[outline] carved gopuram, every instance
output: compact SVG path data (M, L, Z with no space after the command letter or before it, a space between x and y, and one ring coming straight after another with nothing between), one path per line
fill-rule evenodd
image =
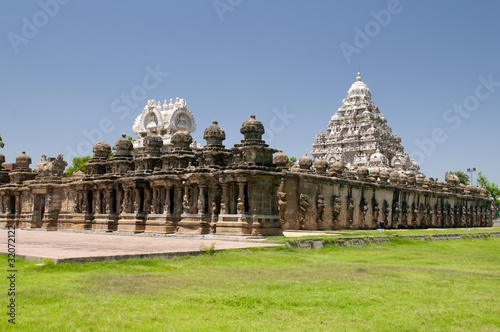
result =
M306 155L299 159L298 165L291 165L288 156L269 147L262 139L265 126L253 116L243 123L240 131L245 138L228 150L223 144L225 133L215 120L204 132L205 147L195 143L190 133L195 130L194 118L183 99L161 105L152 99L133 125L140 138L133 143L124 135L114 143L115 153L107 142L97 142L93 149L94 156L85 165L85 173L78 172L66 178L63 173L67 165L61 154L56 158L45 157L31 170L31 159L23 152L16 160L16 167L9 171L0 167L0 228L15 224L19 228L66 229L120 232L172 234L205 234L247 236L274 236L282 234L283 229L310 230L345 229L458 227L484 227L492 225L491 201L482 188L460 185L455 174L447 173L444 182L431 179L420 173L418 164L408 158L400 142L371 100L371 93L359 77L348 92L348 99L328 126L326 135L321 132L313 146L314 161ZM0 166L6 161L0 154Z

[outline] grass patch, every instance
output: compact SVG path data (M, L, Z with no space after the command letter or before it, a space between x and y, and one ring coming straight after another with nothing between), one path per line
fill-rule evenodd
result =
M192 257L78 264L55 265L47 262L42 266L18 260L17 289L17 319L16 330L35 331L114 331L118 330L189 331L223 330L232 331L358 331L362 330L371 331L437 331L498 331L500 327L499 297L500 293L500 270L499 265L500 239L490 238L483 240L428 242L416 242L399 239L386 245L362 247L330 247L320 250L299 250L283 247L272 249L234 250ZM6 314L0 325L1 330L9 330Z

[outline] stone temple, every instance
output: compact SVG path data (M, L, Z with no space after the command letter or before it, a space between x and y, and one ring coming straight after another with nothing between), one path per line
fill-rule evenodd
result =
M268 146L262 138L266 130L253 114L241 126L242 141L230 148L224 147L225 133L215 120L204 131L205 146L194 142L191 133L196 130L195 118L183 99L162 103L150 100L133 125L133 131L140 137L132 143L124 134L114 143L115 153L107 142L97 142L94 146L92 159L85 164L86 173L78 172L68 177L63 175L67 164L62 155L52 159L44 156L34 169L30 168L31 158L23 152L10 170L0 168L0 227L11 225L24 228L91 230L95 231L172 234L200 234L266 236L281 235L284 229L311 230L397 228L464 227L468 226L483 227L492 225L491 202L484 189L459 184L457 176L446 173L445 181L435 181L421 173L418 165L405 154L399 137L393 133L386 120L371 100L371 93L359 74L348 92L347 98L327 126L326 133L319 132L313 145L314 161L306 155L299 159L298 165L291 164L287 155ZM6 161L0 154L0 166Z
M401 138L394 134L386 119L371 99L371 92L367 85L361 81L361 76L359 72L356 81L347 92L347 99L342 100L342 105L332 117L326 129L326 134L321 131L316 137L311 155L325 160L329 163L341 162L349 169L360 167L375 167L381 169L392 169L418 171L420 166L406 154L401 143Z

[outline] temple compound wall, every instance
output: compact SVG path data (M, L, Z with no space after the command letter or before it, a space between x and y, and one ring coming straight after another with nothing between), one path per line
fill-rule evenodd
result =
M349 171L340 164L333 165L330 169L320 168L310 169L311 159L304 157L299 160L300 166L284 171L278 191L278 203L283 229L312 230L398 228L426 228L483 227L492 226L491 201L487 198L484 190L476 187L459 185L458 180L453 174L447 174L447 182L436 181L420 176L407 175L403 173L373 170L359 167L356 172Z
M144 233L159 233L239 235L281 235L283 229L304 229L311 230L397 228L458 227L479 227L492 225L491 203L484 189L458 184L458 178L450 173L446 175L446 183L427 178L421 174L414 175L396 171L361 168L351 171L339 162L328 165L322 158L315 161L306 156L299 159L298 165L289 166L289 158L283 153L270 148L261 139L264 130L263 125L252 116L240 129L246 138L232 149L225 149L221 143L226 134L215 122L204 131L207 143L203 149L197 150L190 148L192 139L189 133L181 130L172 136L173 149L167 153L161 153L162 141L158 136L148 135L144 141L144 151L136 156L132 155L132 143L124 137L115 142L116 154L110 158L111 147L105 141L94 145L94 156L86 165L86 174L79 172L66 179L63 174L66 163L61 156L42 160L32 171L29 167L31 159L23 153L15 160L19 167L12 171L0 170L0 227L11 225L27 228L40 228L49 230L66 229Z
M6 157L0 154L0 227L11 225L27 228L88 230L111 232L203 234L261 236L282 235L283 229L310 230L451 227L483 227L492 225L491 202L484 189L459 184L458 178L450 172L446 174L445 181L436 181L419 172L419 165L405 153L399 137L393 133L386 120L371 100L371 93L359 74L341 106L328 125L326 134L320 131L313 146L314 161L305 154L294 166L287 155L269 147L261 138L265 131L263 124L253 116L242 124L240 131L245 138L229 150L222 144L226 137L216 120L204 131L205 147L194 141L190 133L196 129L193 115L182 98L162 103L150 100L134 123L133 130L139 137L134 143L124 135L114 143L114 150L105 142L97 142L93 149L94 157L85 164L85 171L65 177L63 173L67 165L62 156L42 159L32 170L30 157L23 152L16 160L17 167L11 170L1 169Z

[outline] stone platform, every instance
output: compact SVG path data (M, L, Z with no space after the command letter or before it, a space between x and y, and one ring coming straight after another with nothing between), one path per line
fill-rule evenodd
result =
M29 261L37 261L49 258L57 264L71 262L81 263L99 261L115 261L125 259L152 258L170 258L188 255L199 255L203 253L202 248L207 248L213 243L216 251L231 249L245 249L255 247L276 247L276 244L263 243L256 239L228 237L206 236L181 237L177 236L154 236L110 233L70 232L60 231L24 230L16 229L16 257ZM0 233L0 254L7 254L7 246L8 232L5 228Z

